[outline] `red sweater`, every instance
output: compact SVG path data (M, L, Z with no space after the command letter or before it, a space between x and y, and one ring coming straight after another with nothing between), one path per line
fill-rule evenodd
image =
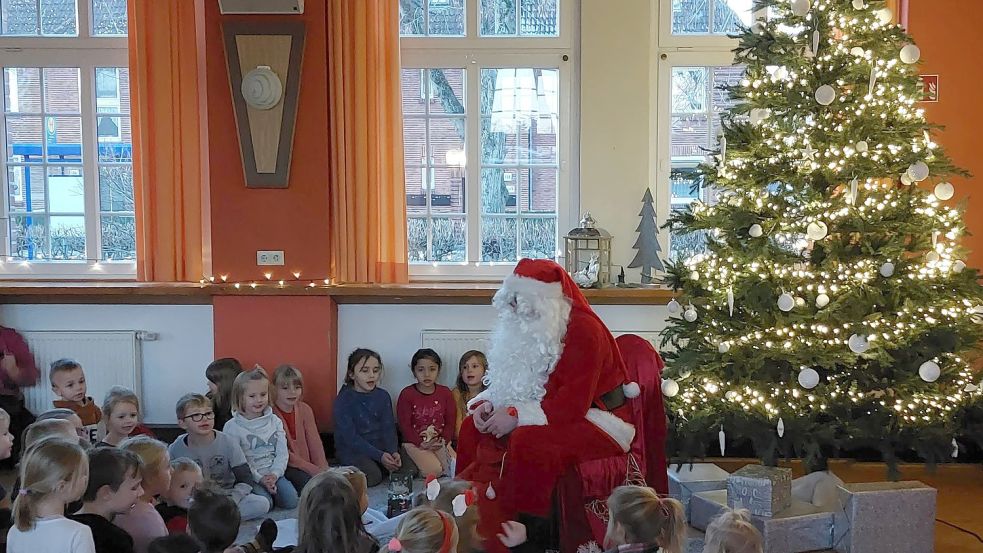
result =
M449 444L454 438L457 414L455 402L451 390L444 386L437 384L434 392L430 394L421 393L415 384L407 387L401 392L397 402L397 420L403 441L419 446L423 441L422 434L431 424L439 435Z
M5 356L10 355L15 359L17 366L20 370L15 379L6 372L0 368L0 394L5 395L20 396L19 388L23 386L27 387L34 386L39 381L39 371L35 364L35 360L22 336L12 329L0 326L0 350Z
M310 406L302 401L295 403L294 411L290 413L283 412L274 403L274 411L284 422L288 447L288 466L298 468L313 476L327 469L328 465L322 441L318 432L313 412Z

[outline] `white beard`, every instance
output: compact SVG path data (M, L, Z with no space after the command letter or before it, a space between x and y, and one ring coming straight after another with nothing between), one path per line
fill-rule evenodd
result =
M498 319L491 336L486 377L489 383L487 390L472 401L488 400L495 407L533 402L538 404L546 394L545 385L561 355L571 309L571 302L563 296L549 297L529 291L517 292L507 283L495 296L492 303L498 311Z

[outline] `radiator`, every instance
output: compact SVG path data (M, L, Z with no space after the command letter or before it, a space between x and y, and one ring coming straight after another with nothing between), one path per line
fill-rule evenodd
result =
M461 357L466 351L475 350L487 353L491 331L483 330L422 330L422 347L434 349L441 358L445 369L441 372L447 374L452 379L456 379L458 363ZM616 337L625 334L635 334L649 341L658 349L659 341L658 331L611 331Z
M85 372L87 392L100 407L107 391L116 384L129 388L142 398L140 385L141 363L140 345L138 336L142 334L136 331L19 331L26 341L34 357L41 374L37 386L23 388L26 405L31 412L39 414L52 408L55 397L51 389L48 370L53 361L63 358L72 358L81 364Z

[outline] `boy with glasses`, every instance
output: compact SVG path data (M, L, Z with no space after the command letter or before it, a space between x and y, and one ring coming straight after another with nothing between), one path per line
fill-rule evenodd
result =
M238 442L220 431L214 429L214 413L210 399L200 394L186 394L179 399L176 405L178 424L186 433L177 438L168 448L171 459L186 457L194 460L201 468L205 480L213 482L217 487L235 501L244 520L259 518L270 510L272 504L264 497L251 492L255 483L244 454Z

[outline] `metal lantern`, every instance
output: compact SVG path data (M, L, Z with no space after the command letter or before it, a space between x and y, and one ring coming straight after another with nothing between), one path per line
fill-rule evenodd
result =
M580 227L570 230L565 237L565 268L582 287L602 287L612 284L611 245L612 236L605 230L595 226L596 222L588 211L580 222ZM585 285L583 276L589 275L587 282L593 280L592 270L596 270L596 282ZM591 268L592 259L596 265L596 269Z

